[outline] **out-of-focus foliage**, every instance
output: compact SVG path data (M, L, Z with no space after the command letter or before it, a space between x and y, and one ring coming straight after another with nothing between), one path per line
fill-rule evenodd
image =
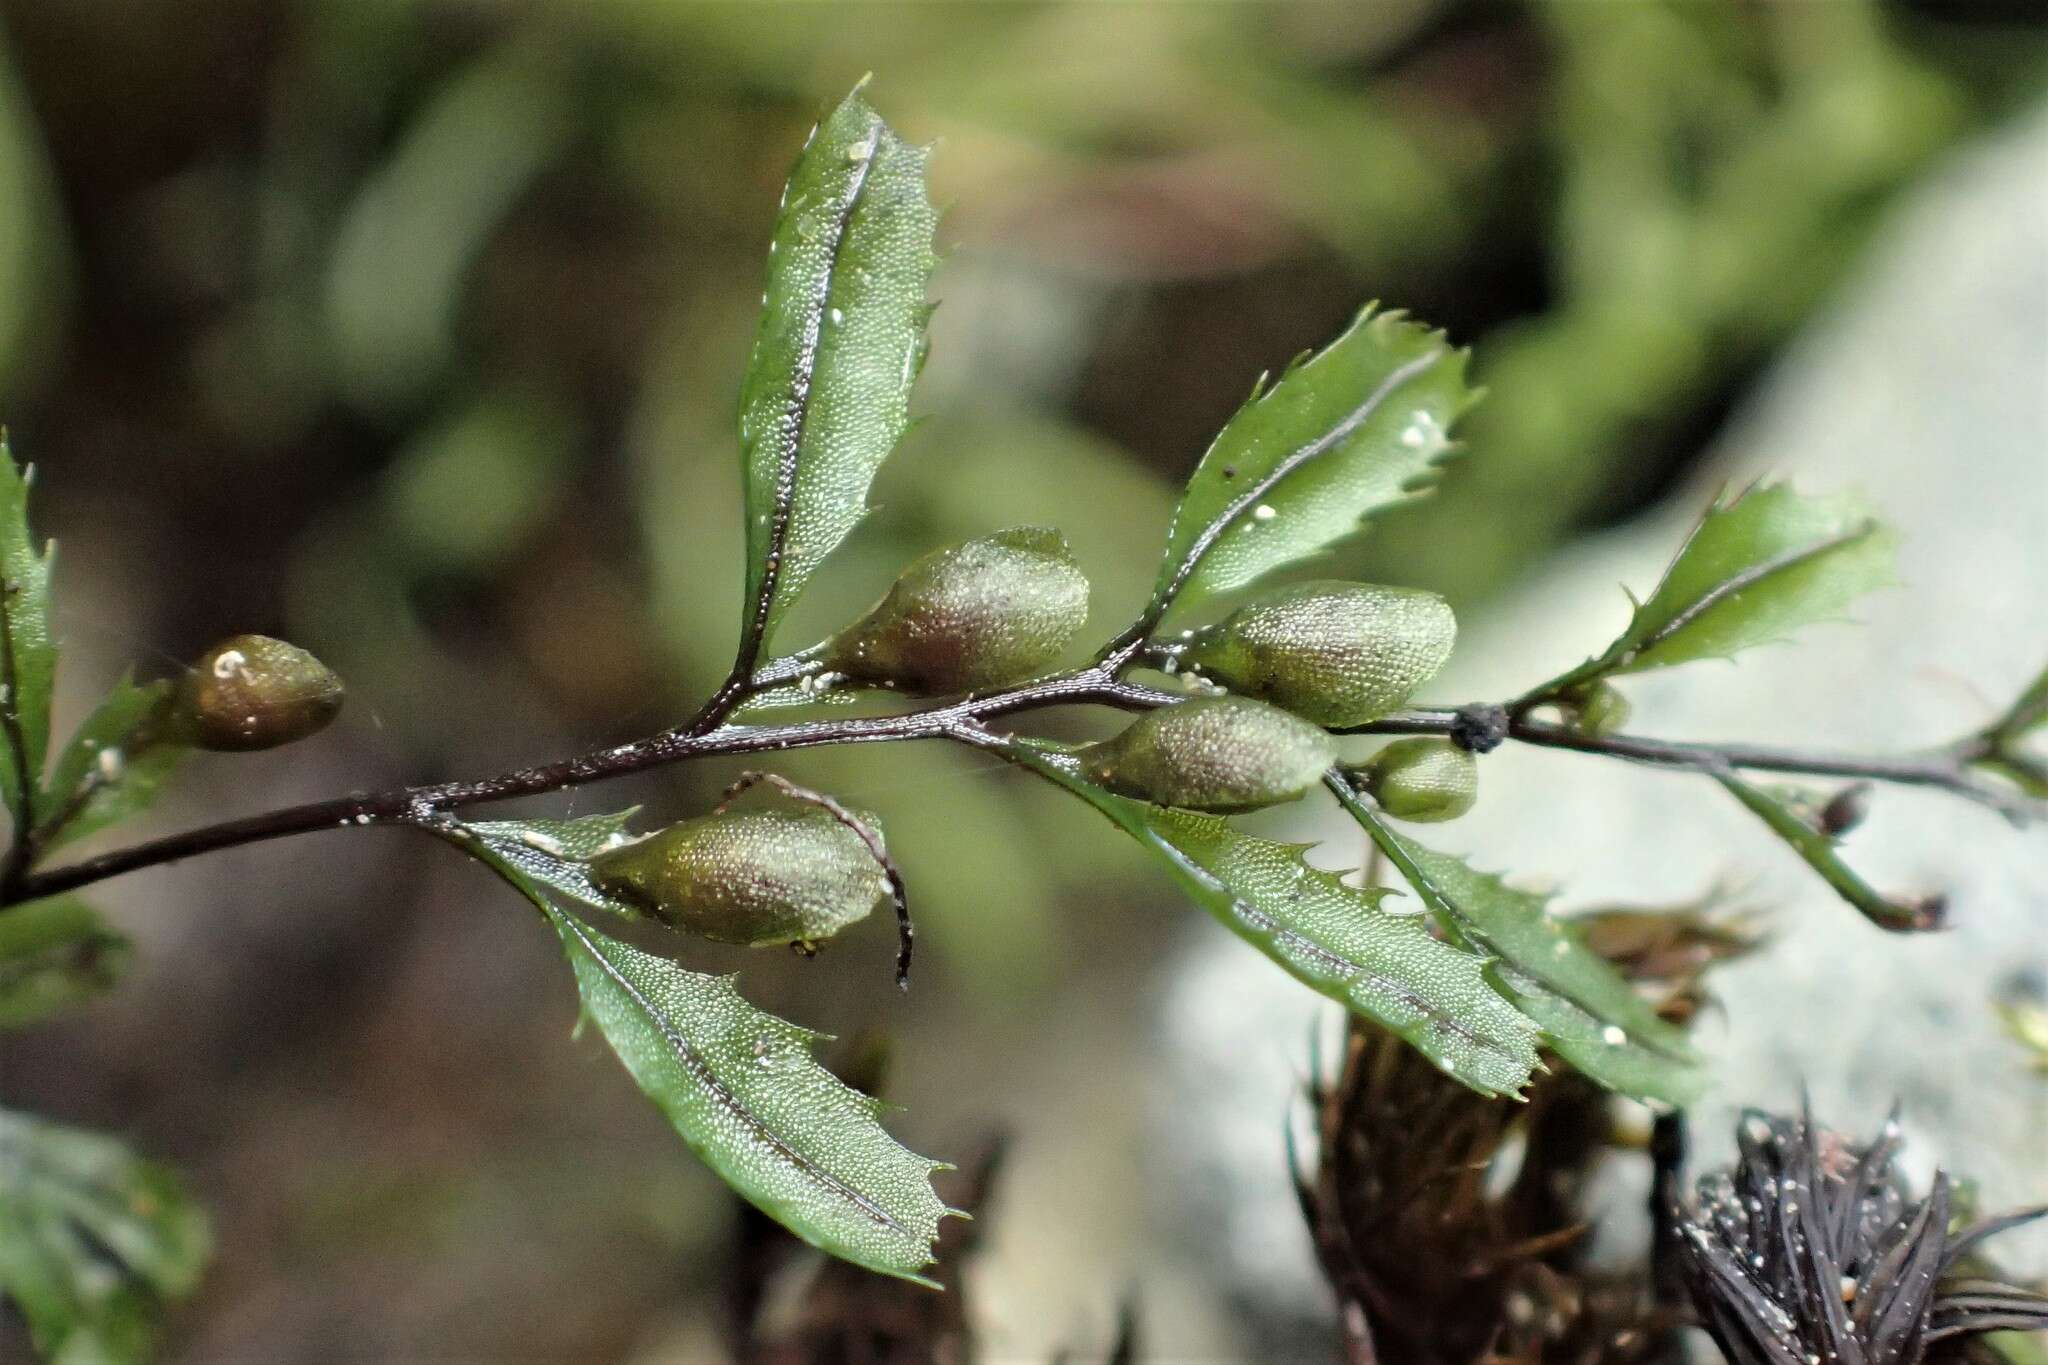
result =
M69 895L28 903L0 917L0 1029L18 1028L80 1003L112 987L127 964L130 944L87 904Z
M138 1158L116 1139L0 1110L0 1291L24 1317L44 1358L65 1365L121 1365L148 1360L162 1301L190 1293L211 1250L208 1220L169 1170Z

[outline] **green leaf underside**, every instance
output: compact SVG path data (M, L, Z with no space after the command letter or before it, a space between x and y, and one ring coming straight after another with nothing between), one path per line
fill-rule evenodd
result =
M1487 964L1486 973L1497 989L1542 1028L1548 1047L1596 1083L1621 1093L1682 1108L1696 1101L1708 1086L1705 1072L1699 1067L1676 1063L1671 1057L1643 1046L1619 1027L1602 1023L1598 1018L1499 960Z
M124 677L108 694L59 754L44 791L45 850L57 848L148 810L189 748L166 737L149 735L174 687L168 680L139 685ZM137 748L134 741L147 735L149 741Z
M762 315L742 389L740 425L748 555L746 606L751 643L758 653L819 564L866 514L868 487L907 425L909 393L925 356L926 291L936 263L934 240L937 216L925 190L927 151L899 140L856 91L815 130L790 177L774 235Z
M211 1240L206 1218L167 1168L141 1159L115 1139L0 1109L0 1291L21 1311L39 1353L53 1362L140 1362L148 1357L162 1301L191 1292L209 1255Z
M1378 906L1384 892L1353 887L1302 860L1306 846L1279 843L1242 834L1217 817L1160 807L1116 796L1085 780L1061 755L1021 740L1003 746L1003 756L1081 797L1161 860L1193 900L1303 983L1396 1032L1457 1079L1484 1094L1516 1094L1522 1089L1536 1063L1535 1028L1483 980L1478 957L1432 938L1420 918L1389 914Z
M0 790L19 830L33 822L49 736L50 706L58 656L49 623L50 550L37 551L28 523L29 478L0 437L0 591L4 591L4 606L0 606L0 711Z
M78 1004L109 989L127 964L130 948L128 940L105 923L96 911L75 897L61 896L10 907L0 918L0 1030L21 1027Z
M1339 792L1339 799L1446 929L1505 963L1517 974L1555 995L1595 1022L1595 1032L1609 1027L1620 1031L1619 1043L1634 1044L1671 1062L1696 1063L1699 1057L1682 1030L1664 1021L1604 957L1584 944L1570 925L1547 913L1545 897L1510 887L1498 876L1476 870L1460 858L1428 849L1389 828L1355 793Z
M1364 518L1425 492L1450 449L1449 429L1478 396L1464 382L1467 353L1450 347L1442 335L1394 313L1367 307L1337 340L1297 364L1240 408L1204 453L1176 511L1152 601L1156 611L1173 601L1185 606L1226 593L1358 531Z
M1872 888L1839 856L1833 841L1810 824L1786 801L1730 772L1714 772L1715 779L1795 851L1846 901L1877 925L1897 931L1911 931L1926 928L1911 907L1895 903Z
M1600 676L1625 674L1712 658L1729 658L1741 650L1785 639L1802 626L1845 618L1848 606L1860 595L1892 583L1896 535L1873 519L1868 507L1856 497L1803 497L1784 485L1759 485L1711 508L1695 529L1654 592L1637 606L1629 627L1603 654L1544 688L1549 691Z
M531 882L580 905L640 920L652 918L637 908L602 891L589 876L587 860L630 840L625 828L637 811L637 807L615 813L599 814L568 820L544 819L466 823L464 828L481 840L494 855Z
M811 1044L824 1037L753 1007L738 994L733 978L696 973L603 935L553 904L547 893L553 877L531 877L492 842L475 845L460 831L454 837L541 909L559 935L576 975L585 1010L642 1089L663 1111L688 1146L737 1192L806 1242L868 1269L932 1285L919 1271L931 1263L939 1218L950 1212L932 1189L931 1174L948 1166L914 1154L896 1142L879 1123L882 1103L844 1085L812 1057ZM617 816L556 823L580 841L598 838L600 820L624 821Z

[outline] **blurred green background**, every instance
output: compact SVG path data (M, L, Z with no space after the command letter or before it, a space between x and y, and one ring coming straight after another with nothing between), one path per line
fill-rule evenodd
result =
M1061 525L1093 579L1104 634L1141 600L1178 480L1259 373L1328 338L1367 298L1410 309L1472 344L1489 394L1444 493L1341 555L1343 571L1438 588L1470 606L1567 537L1627 515L1679 479L1749 382L1850 268L1890 199L1951 147L2036 103L2048 70L2039 6L2024 0L1878 5L1849 0L837 5L384 0L7 0L0 4L0 415L40 474L40 527L63 541L59 602L71 716L127 661L162 670L235 630L278 632L317 650L352 684L341 729L289 756L197 764L160 826L363 786L488 771L650 731L674 720L724 672L737 628L740 542L733 410L780 181L811 120L868 71L873 101L907 137L931 141L948 255L916 427L877 485L875 516L809 593L786 643L845 620L921 550L1021 520ZM567 1043L574 993L547 940L506 894L441 851L383 833L246 850L106 888L145 961L112 1001L11 1043L1 1100L113 1129L184 1165L219 1217L222 1253L170 1341L187 1358L596 1358L683 1352L727 1268L732 1207L592 1042ZM1180 910L1090 816L956 753L910 749L793 756L786 770L883 813L922 921L920 981L908 1000L888 988L889 937L879 923L811 963L746 957L748 994L815 1027L893 1036L902 1135L921 1151L963 1151L987 1128L1103 1122L1102 1161L1132 1160L1113 1115L1147 1048L1147 981ZM714 765L552 802L578 813L639 800L668 815L700 809L732 773ZM1023 1307L1084 1325L1102 1303Z

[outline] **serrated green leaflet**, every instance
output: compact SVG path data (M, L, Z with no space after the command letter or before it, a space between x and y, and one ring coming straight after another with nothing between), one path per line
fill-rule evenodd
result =
M206 1218L167 1168L139 1158L115 1139L0 1109L0 1290L22 1314L39 1353L49 1360L84 1365L122 1365L147 1359L164 1300L190 1293L211 1251Z
M1713 773L1717 781L1758 817L1819 874L1846 901L1878 926L1898 932L1914 932L1938 927L1941 907L1939 900L1916 905L1896 903L1874 890L1840 858L1833 841L1812 825L1787 801L1727 771Z
M1618 1026L1607 1024L1504 963L1497 961L1487 964L1486 974L1500 991L1543 1029L1546 1045L1595 1082L1621 1093L1682 1108L1694 1102L1707 1089L1707 1075L1699 1068L1674 1062L1673 1058L1643 1046Z
M44 791L42 849L51 850L147 810L189 748L161 732L163 711L174 685L163 681L140 685L124 677L108 694L57 756Z
M1192 899L1306 985L1387 1026L1472 1089L1491 1094L1518 1094L1536 1063L1535 1027L1485 982L1478 957L1432 938L1419 917L1390 915L1378 906L1385 892L1353 887L1303 861L1304 847L1242 835L1220 818L1164 808L1116 796L1089 782L1057 752L1022 741L1009 741L998 752L1086 800L1161 860Z
M467 823L462 827L481 841L500 860L534 883L579 904L635 919L648 919L639 909L603 892L591 879L587 867L589 858L629 841L625 827L637 811L638 807L615 813L593 815L570 820L544 819Z
M1396 313L1366 308L1342 335L1255 395L1231 418L1202 457L1175 514L1152 600L1154 613L1228 592L1358 531L1364 518L1426 490L1450 448L1449 428L1477 397L1464 380L1467 356L1435 332Z
M584 1008L643 1091L663 1110L687 1145L738 1193L813 1246L866 1268L924 1283L940 1218L950 1212L933 1191L930 1175L946 1165L918 1156L896 1142L878 1122L881 1103L846 1086L814 1060L810 1045L821 1036L756 1008L739 996L732 978L701 974L607 937L553 904L547 878L531 877L470 827L445 832L521 892L555 927L577 978ZM560 823L545 837L557 839L570 830L580 848L600 830L588 820ZM521 848L550 856L514 835Z
M1586 946L1568 925L1547 914L1545 898L1510 887L1497 876L1477 871L1462 859L1425 848L1390 829L1348 784L1331 784L1339 799L1448 932L1497 958L1587 1016L1616 1044L1636 1044L1671 1063L1691 1065L1698 1056L1682 1031L1662 1020L1608 961Z
M878 1121L880 1103L846 1086L814 1060L810 1044L821 1036L757 1009L740 997L731 978L702 975L606 938L566 914L550 912L576 973L586 1009L645 1092L663 1109L689 1146L743 1196L809 1243L849 1261L880 1272L922 1281L945 1207L932 1188L930 1176L945 1165L916 1155L892 1139Z
M14 460L4 436L0 434L0 593L5 595L0 604L0 791L20 830L34 821L49 735L51 698L58 652L50 632L49 609L50 550L37 550L28 523L29 476Z
M1892 581L1896 536L1873 518L1865 504L1853 497L1803 497L1784 485L1758 485L1708 510L1651 596L1637 606L1628 628L1605 652L1534 693L1544 696L1596 677L1631 673L1711 658L1727 658L1744 649L1783 639L1804 625L1843 618L1852 600Z
M816 129L791 175L773 238L763 310L742 390L740 425L748 555L745 605L749 650L757 656L814 570L866 514L869 484L907 426L909 394L925 355L926 290L936 264L934 237L937 216L925 189L927 150L902 143L856 91Z
M16 1028L71 1007L111 988L129 961L129 940L110 927L91 907L73 897L60 896L10 907L0 915L0 1029Z

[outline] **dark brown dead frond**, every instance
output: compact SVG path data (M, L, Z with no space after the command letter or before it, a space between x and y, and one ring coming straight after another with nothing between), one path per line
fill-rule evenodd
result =
M1670 1330L1638 1288L1588 1279L1579 1264L1584 1229L1578 1221L1582 1186L1610 1137L1606 1096L1568 1070L1542 1077L1522 1107L1484 1098L1451 1080L1398 1039L1368 1023L1354 1020L1341 1073L1314 1091L1318 1149L1315 1170L1296 1169L1297 1190L1326 1272L1344 1307L1343 1324L1350 1360L1430 1365L1619 1365L1648 1360Z
M1739 1159L1734 1169L1701 1179L1691 1204L1673 1209L1679 1261L1700 1317L1732 1365L1917 1365L1924 1360L1966 1361L1962 1344L1983 1332L2048 1328L2048 1298L1978 1274L1970 1261L1983 1239L2048 1211L2037 1208L1951 1233L1948 1177L1938 1172L1926 1198L1913 1200L1891 1166L1900 1141L1896 1120L1888 1121L1875 1143L1859 1148L1804 1116L1791 1120L1751 1112L1738 1127Z

